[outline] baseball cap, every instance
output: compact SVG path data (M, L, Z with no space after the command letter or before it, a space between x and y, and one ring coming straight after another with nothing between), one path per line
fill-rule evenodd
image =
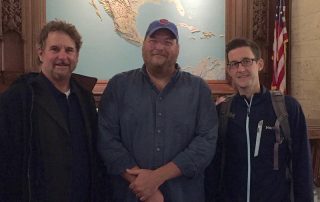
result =
M150 24L146 32L145 37L152 35L154 33L160 29L166 29L172 32L172 33L178 41L179 36L178 35L178 31L177 26L173 23L166 19L159 19L161 20L156 20L150 23Z

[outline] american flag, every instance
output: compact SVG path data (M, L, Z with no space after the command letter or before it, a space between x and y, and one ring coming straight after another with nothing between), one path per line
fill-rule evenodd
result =
M284 0L277 0L276 12L275 21L274 33L273 52L273 75L272 84L271 88L275 90L279 90L283 92L287 91L286 90L286 46L288 42L288 35L286 27L285 12L285 4Z

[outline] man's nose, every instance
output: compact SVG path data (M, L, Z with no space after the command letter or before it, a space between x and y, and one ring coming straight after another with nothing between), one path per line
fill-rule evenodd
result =
M68 56L65 50L64 51L63 49L59 51L58 56L59 59L66 59Z
M243 63L239 63L237 69L237 71L243 71L247 68L241 64Z
M165 45L161 42L159 40L156 44L155 42L155 49L160 50L164 49Z

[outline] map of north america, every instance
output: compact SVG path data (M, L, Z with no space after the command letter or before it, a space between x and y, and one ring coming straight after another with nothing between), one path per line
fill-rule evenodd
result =
M137 28L137 19L140 9L147 4L154 4L160 6L164 4L170 4L174 6L178 16L186 20L183 22L175 22L178 27L180 27L179 33L182 29L187 31L190 34L185 38L189 39L189 43L194 43L198 40L207 40L213 37L224 37L224 34L215 34L211 31L203 30L189 23L191 16L185 16L187 12L182 3L183 0L89 0L89 4L93 7L96 14L101 21L103 20L100 11L104 11L112 20L114 27L114 31L123 39L135 46L142 46L143 38ZM224 60L214 58L212 55L205 55L194 65L187 65L183 67L184 70L200 76L205 79L225 79Z
M158 0L91 0L90 4L93 6L96 12L97 16L101 19L101 15L97 5L97 1L103 6L104 10L112 19L114 24L114 28L117 33L123 38L134 45L141 46L142 42L142 38L137 30L137 23L136 19L139 12L140 7L145 4L148 3L161 4L159 3L167 2L175 5L176 9L180 16L185 16L185 10L180 0L162 0L164 1ZM202 32L194 26L190 25L186 23L178 23L177 25L183 28L187 29L192 33ZM201 39L206 39L216 35L211 32L207 32L203 31Z

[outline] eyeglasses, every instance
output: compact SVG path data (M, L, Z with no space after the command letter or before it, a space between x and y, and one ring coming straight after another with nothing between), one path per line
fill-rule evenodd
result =
M253 61L257 61L259 59L253 58L254 59L248 58L243 58L242 60L238 62L234 61L227 64L227 67L230 69L237 69L237 67L238 69L240 62L242 66L245 67L250 67L253 63Z

